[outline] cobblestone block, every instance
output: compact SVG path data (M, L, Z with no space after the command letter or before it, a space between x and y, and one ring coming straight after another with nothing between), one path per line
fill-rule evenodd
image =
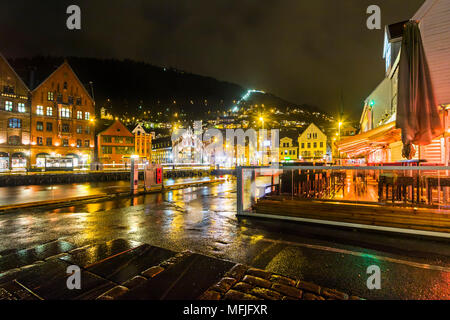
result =
M272 273L261 269L251 268L247 270L247 274L250 275L260 278L266 279L267 280L271 278Z
M254 286L248 283L244 282L240 282L236 284L235 284L232 289L235 290L240 291L245 293L249 293L254 287Z
M272 284L270 281L260 278L249 275L246 275L243 279L243 281L253 285L256 286L264 288L269 288L273 285Z
M238 291L232 290L231 290L227 292L224 297L225 300L260 300L260 299L252 295L243 293Z
M141 273L144 277L148 278L152 278L163 271L164 271L164 268L159 266L155 266L146 270Z
M122 284L123 286L129 288L127 289L131 289L148 280L145 277L141 276L136 276L128 280Z
M296 286L296 281L287 277L286 277L279 275L273 275L270 277L270 281L277 283L278 283L294 287Z
M212 290L208 290L202 294L199 298L199 300L208 300L210 301L215 300L219 300L221 299L221 295L219 292Z
M123 286L116 286L98 297L97 299L100 300L114 300L118 298L129 290L129 289Z
M308 292L304 292L303 295L303 300L325 300L324 298Z
M296 287L305 291L306 291L319 295L321 294L321 287L312 283L301 280L297 283Z
M256 287L251 290L250 294L262 298L266 300L281 300L283 296L279 293L275 291L269 289L257 287Z
M240 264L236 264L235 266L228 271L225 275L225 277L230 277L235 279L238 281L240 281L245 274L248 268L244 265Z
M272 285L272 289L284 295L299 299L301 299L302 295L302 291L301 290L296 288L296 287L287 286L279 283L275 283Z
M236 279L227 277L226 278L222 278L218 283L211 288L211 289L219 292L223 294L227 292L237 281Z
M346 294L334 289L322 288L321 293L321 295L328 299L347 300L349 299L349 296Z

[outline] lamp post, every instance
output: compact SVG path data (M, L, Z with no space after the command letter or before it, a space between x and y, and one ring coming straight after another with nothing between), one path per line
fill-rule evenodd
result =
M343 124L343 123L341 120L338 125L338 140L340 143L341 139L341 128ZM342 165L341 157L341 153L339 148L338 147L338 152L339 164Z

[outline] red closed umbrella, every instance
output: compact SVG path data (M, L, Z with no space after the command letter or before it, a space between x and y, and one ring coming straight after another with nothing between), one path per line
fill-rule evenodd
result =
M408 159L412 159L415 153L411 144L420 145L426 145L430 144L432 140L443 133L443 129L434 93L429 69L423 45L418 22L414 21L410 21L404 25L404 29L399 66L398 95L398 101L396 127L402 130L402 141L404 145L403 152L403 156Z

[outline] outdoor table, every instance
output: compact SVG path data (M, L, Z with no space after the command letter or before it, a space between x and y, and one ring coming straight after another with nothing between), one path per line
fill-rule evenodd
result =
M429 176L425 176L426 185L428 202L429 204L433 204L433 198L432 193L434 188L438 188L437 189L440 194L441 189L445 187L450 187L450 177L445 177ZM446 198L445 200L444 198L444 202L447 202ZM444 193L444 197L446 195L445 191Z

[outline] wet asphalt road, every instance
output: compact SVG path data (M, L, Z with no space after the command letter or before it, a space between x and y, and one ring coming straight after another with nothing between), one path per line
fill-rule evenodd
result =
M0 251L16 248L26 248L55 239L64 239L79 246L94 242L106 241L117 238L124 238L143 242L177 251L189 250L261 268L314 282L322 286L334 288L369 299L450 299L450 242L422 239L352 230L334 229L319 226L255 219L238 219L235 214L236 200L235 185L232 181L221 184L173 191L167 193L142 196L131 199L120 199L84 204L52 210L36 209L9 213L0 215ZM381 269L382 289L369 291L366 285L366 270L369 265L378 265Z

